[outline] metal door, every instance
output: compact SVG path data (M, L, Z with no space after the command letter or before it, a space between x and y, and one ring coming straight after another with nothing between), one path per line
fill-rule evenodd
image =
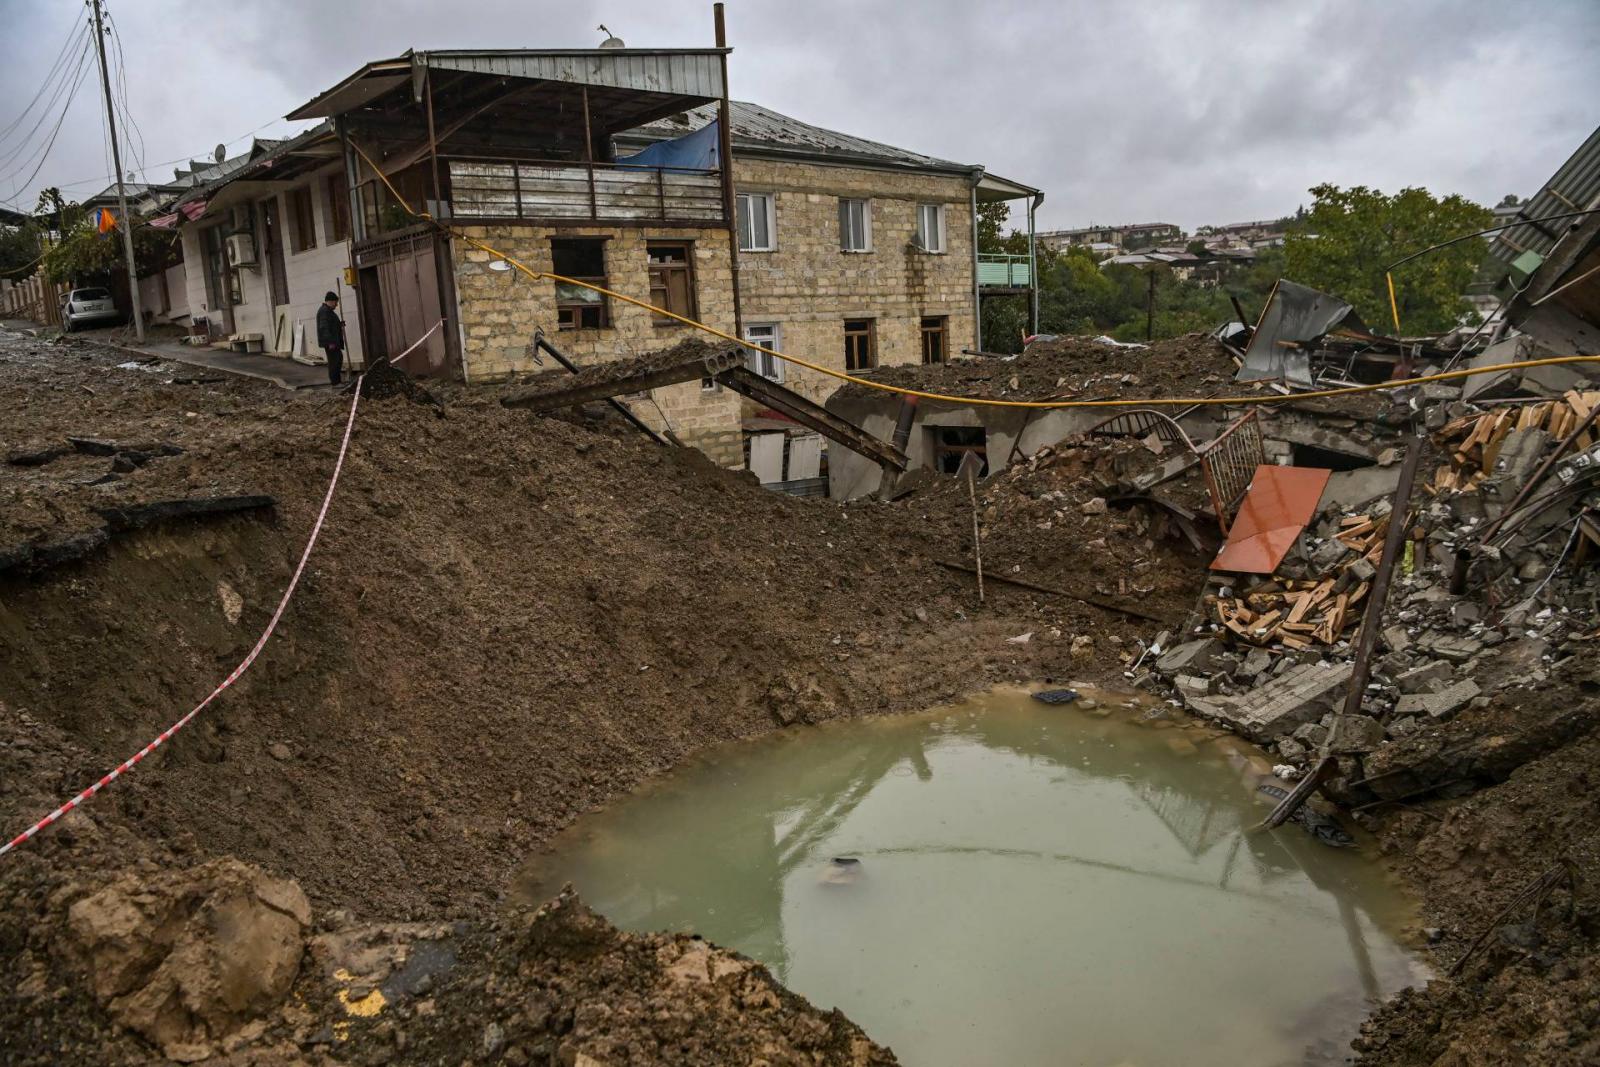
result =
M368 346L373 352L391 355L404 351L434 327L442 317L440 248L437 238L429 232L372 244L357 253L358 264L375 279L380 311L372 317L382 323L382 339L369 339ZM441 376L449 374L448 328L440 328L397 365L413 376ZM370 286L363 285L364 298Z

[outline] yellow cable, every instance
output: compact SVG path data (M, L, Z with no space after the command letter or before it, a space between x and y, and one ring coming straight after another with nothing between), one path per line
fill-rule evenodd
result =
M535 271L514 257L443 224L425 212L416 212L361 147L351 144L406 211L470 245L495 256L535 280L545 279L579 286L685 324L748 349L759 351L839 380L890 393L961 405L1037 409L1172 406L1226 406L1260 404L1338 397L1456 379L1507 370L1579 363L1600 363L1600 356L1566 356L1450 371L1421 377L1306 392L1237 397L1169 398L1027 401L956 396L889 385L845 373L744 340L711 326L598 285L549 272Z
M1386 271L1386 280L1395 330L1396 339L1401 335L1401 328L1398 313L1395 288L1391 272Z

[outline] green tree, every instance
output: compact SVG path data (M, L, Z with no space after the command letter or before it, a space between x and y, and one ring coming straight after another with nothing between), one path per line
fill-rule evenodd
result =
M43 248L38 226L30 221L18 226L0 226L0 277L19 280L31 275Z
M1393 329L1385 272L1386 265L1430 246L1490 226L1492 212L1456 194L1437 199L1424 188L1406 188L1392 196L1360 185L1347 189L1325 183L1312 188L1314 203L1285 241L1285 275L1292 280L1334 294L1349 302L1373 330ZM1401 330L1408 334L1443 332L1471 319L1471 309L1463 295L1483 256L1481 242L1464 242L1425 255L1393 271Z
M61 239L43 255L41 267L46 277L53 281L73 283L103 278L124 266L124 246L119 232L114 229L102 234L97 231L88 213L78 204L58 205L54 207L60 220ZM174 251L175 231L156 230L134 218L133 223L135 259L141 277L167 265Z

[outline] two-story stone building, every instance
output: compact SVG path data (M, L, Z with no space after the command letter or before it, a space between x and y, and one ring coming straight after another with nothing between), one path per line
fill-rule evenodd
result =
M196 305L211 303L229 331L251 328L268 350L286 351L323 290L348 282L345 305L356 363L399 353L445 321L403 364L412 373L486 381L541 370L529 342L538 330L580 364L616 360L666 347L697 330L643 308L582 288L503 269L508 256L532 270L586 281L777 350L842 370L943 358L977 342L979 275L974 239L978 202L1026 198L1031 219L1037 191L958 164L803 124L763 108L726 99L726 49L612 49L427 52L368 64L288 117L326 121L196 194L184 227ZM637 412L731 466L743 462L745 423L763 414L717 386L691 382L657 388ZM752 352L755 368L820 402L832 380Z

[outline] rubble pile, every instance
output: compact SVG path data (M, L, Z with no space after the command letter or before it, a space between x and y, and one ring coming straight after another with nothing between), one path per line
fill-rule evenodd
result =
M1341 719L1364 612L1393 515L1387 496L1357 503L1326 502L1272 576L1217 575L1180 638L1159 634L1129 677L1273 750L1290 767L1302 771L1325 754L1339 756L1345 783L1360 782L1364 764L1387 746L1443 724L1468 709L1488 707L1501 691L1539 686L1554 677L1559 666L1593 656L1600 633L1600 571L1589 564L1599 543L1600 429L1584 425L1600 394L1573 390L1560 397L1485 410L1443 399L1421 412L1437 462L1425 456L1372 659L1360 713Z

